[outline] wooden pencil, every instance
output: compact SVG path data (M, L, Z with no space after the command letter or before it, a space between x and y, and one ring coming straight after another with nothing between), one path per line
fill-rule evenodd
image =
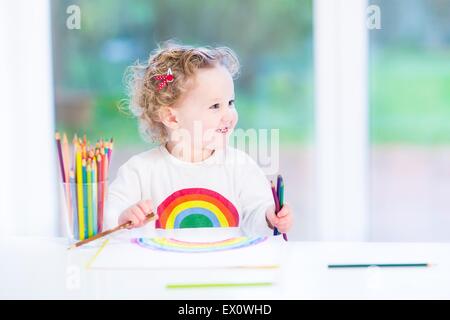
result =
M98 184L96 179L97 177L97 163L94 155L92 162L92 175L91 179L93 183L92 187L93 191L92 190L93 200L92 199L93 207L93 225L94 235L97 234L97 205L98 193L97 195L98 189Z
M238 287L256 287L267 286L271 286L274 284L271 282L243 282L241 283L177 283L167 284L166 287L168 289L202 289L215 288Z
M329 263L328 268L358 268L379 267L429 267L433 265L429 263L400 263L398 264L392 263L390 264L330 264Z
M92 176L91 161L92 160L88 159L87 168L86 166L87 186L87 208L88 224L87 222L88 228L88 237L92 237L94 235L93 214L93 191Z
M274 181L270 181L271 185L271 188L273 197L275 204L275 213L278 213L280 209L279 204L278 196L277 196L274 183L272 182Z
M68 211L68 217L69 225L72 227L73 223L72 200L70 188L70 153L67 136L64 132L61 144L61 151L63 167L63 172L64 172L62 181L64 185L65 197L66 202ZM61 136L57 131L57 135Z
M97 230L98 232L102 232L102 219L101 221L102 213L102 205L103 205L102 201L103 189L104 185L103 180L103 174L104 172L102 168L103 163L101 154L99 153L98 157L97 158L97 181L98 179L97 186L98 189L97 194Z
M83 202L84 222L84 237L86 238L90 237L88 235L89 220L88 215L88 193L87 186L88 188L87 179L86 159L82 159L82 174L83 180L82 184L83 188Z
M57 147L58 157L59 161L61 176L63 182L66 182L66 176L64 164L64 159L62 151L60 135L58 131L57 133L56 131L55 136Z
M110 141L110 146L108 154L108 159L110 165L111 159L113 148L113 138L111 138Z
M272 180L271 183L271 188L274 201L275 205L275 214L277 214L279 212L280 208L279 200L277 195L277 191L275 190L275 186ZM274 230L273 235L278 235L279 233L276 227L274 225Z
M81 148L77 145L76 158L76 176L77 194L78 216L79 238L79 239L83 240L84 238L84 222L83 199L83 187L82 164L82 156L81 152L82 152Z
M87 239L78 242L74 244L67 249L72 249L76 248L108 235L118 231L121 230L128 228L132 226L132 222L128 220L128 222L122 224L112 229L107 230L99 233ZM147 214L146 213L146 218L144 223L146 223L154 219L156 215L152 212Z
M65 182L69 182L70 162L70 151L67 136L64 132L62 142L62 153L64 160L65 178Z
M280 210L281 210L284 204L284 181L281 175L278 176L279 182L279 188L277 191L279 199L280 206ZM285 241L288 241L288 238L286 233L283 233L283 237Z
M70 195L72 199L72 223L71 225L73 229L72 231L75 239L79 239L78 215L77 210L77 203L76 190L75 173L71 170L69 175Z

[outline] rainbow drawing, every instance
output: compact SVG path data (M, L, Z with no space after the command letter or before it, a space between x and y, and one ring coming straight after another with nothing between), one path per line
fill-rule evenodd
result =
M187 228L216 227L237 227L239 224L239 215L234 205L228 199L216 192L205 188L188 188L176 191L166 198L158 207L157 211L159 219L156 222L156 228L168 229Z
M131 240L133 243L137 244L141 247L154 250L163 251L187 253L200 253L233 250L247 247L255 245L265 241L269 237L247 237L243 236L241 237L235 237L213 242L192 242L179 240L171 238L160 237L156 238L135 238Z

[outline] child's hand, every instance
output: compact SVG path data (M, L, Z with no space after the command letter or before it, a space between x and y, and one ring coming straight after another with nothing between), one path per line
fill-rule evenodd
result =
M146 214L152 213L152 207L151 200L143 200L130 207L123 212L122 213L119 218L119 225L131 221L132 225L128 229L136 228L141 227L145 224Z
M285 203L282 208L278 213L276 216L275 211L273 207L269 209L266 213L266 218L269 225L272 229L276 227L280 233L286 233L289 231L293 224L293 215L290 207Z

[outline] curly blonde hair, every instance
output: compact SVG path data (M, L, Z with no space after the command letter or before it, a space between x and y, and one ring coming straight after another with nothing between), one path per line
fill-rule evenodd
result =
M127 69L126 78L129 99L128 104L129 109L138 120L141 133L144 139L155 142L164 143L168 141L168 132L159 117L161 108L174 105L177 101L189 88L189 81L198 69L215 67L219 64L223 66L229 71L234 80L239 72L240 65L236 54L230 49L226 47L194 47L179 44L170 40L159 45L150 55L147 64L136 63ZM170 67L175 79L160 90L156 90L159 83L153 76L166 73Z

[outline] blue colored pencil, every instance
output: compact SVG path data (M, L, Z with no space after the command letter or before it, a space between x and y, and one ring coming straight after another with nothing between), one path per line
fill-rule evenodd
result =
M75 175L73 171L71 171L70 174L70 181L69 179L70 185L70 190L72 202L71 200L72 207L73 221L73 232L74 238L78 240L79 238L78 216L76 196L76 192Z

